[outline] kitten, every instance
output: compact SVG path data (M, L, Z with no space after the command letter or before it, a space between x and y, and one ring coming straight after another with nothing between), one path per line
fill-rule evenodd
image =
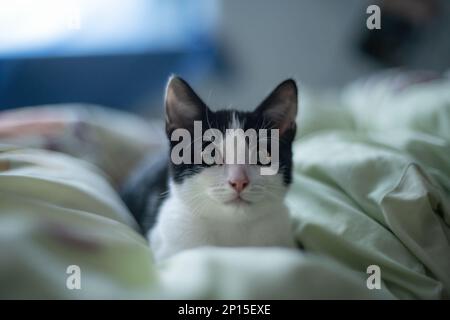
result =
M137 220L148 239L156 260L164 259L182 250L202 246L274 246L291 247L295 246L288 209L284 203L285 195L292 180L292 144L296 131L295 119L297 112L297 88L294 80L287 80L282 83L252 112L245 112L234 110L211 111L202 101L185 81L177 77L171 77L166 88L165 104L166 118L166 131L172 152L178 141L171 141L172 133L177 129L186 129L192 134L194 130L194 121L201 121L203 134L208 128L219 129L227 140L226 129L279 129L279 169L276 175L262 175L260 170L263 165L259 162L255 164L226 164L217 163L210 165L202 161L198 164L175 164L168 155L153 159L145 159L126 184L121 195ZM193 157L195 148L190 148ZM225 158L226 154L220 156Z

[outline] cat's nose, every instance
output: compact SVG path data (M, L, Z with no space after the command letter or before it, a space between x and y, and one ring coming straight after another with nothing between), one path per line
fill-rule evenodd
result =
M245 169L245 166L241 165L230 165L228 168L228 182L231 187L238 193L240 193L249 185L250 181Z
M237 191L239 193L240 193L248 186L249 182L247 177L240 177L242 178L231 179L228 181L231 187Z

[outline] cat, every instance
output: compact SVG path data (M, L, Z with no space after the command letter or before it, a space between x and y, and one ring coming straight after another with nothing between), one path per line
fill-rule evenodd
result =
M123 187L122 197L147 237L156 261L163 260L183 250L204 246L267 246L296 247L288 209L284 202L285 196L292 181L292 144L296 134L297 88L295 80L289 79L279 84L265 100L252 112L233 110L212 111L183 79L172 75L167 84L165 98L165 122L170 152L174 149L178 142L171 139L173 132L178 129L184 129L193 134L195 120L200 122L203 131L209 128L219 129L227 139L226 129L279 129L278 147L279 159L278 172L274 175L262 175L260 169L263 164L238 164L218 163L208 164L204 162L175 164L167 153L156 158L152 156L141 163ZM270 155L270 147L265 151Z

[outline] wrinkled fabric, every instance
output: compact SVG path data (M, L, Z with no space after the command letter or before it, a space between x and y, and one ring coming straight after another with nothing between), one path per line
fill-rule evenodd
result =
M112 186L127 172L126 164L134 161L119 161L121 174L111 179L115 158L104 159L107 154L93 157L89 152L78 152L81 143L83 149L102 154L101 148L89 148L92 139L78 139L74 145L70 135L61 141L57 152L41 143L42 127L49 128L45 119L36 127L30 127L25 138L9 119L7 131L0 123L0 193L0 298L140 298L144 299L163 298L197 299L212 298L239 299L442 299L450 296L450 80L441 79L425 82L408 82L404 75L392 74L385 78L356 82L341 92L322 95L300 91L299 133L294 145L294 180L287 199L293 220L296 239L304 249L254 248L220 248L208 247L188 250L156 265L145 239L136 232L136 224ZM135 137L139 126L144 136L150 126L137 117L127 116L118 127L111 126L95 139L96 146L101 145L103 136L107 136L109 150L121 150L121 144L134 155L142 155L149 146L161 143L155 134L147 136L148 144ZM81 290L69 290L66 285L69 265L78 265L81 270ZM369 289L367 268L374 265L380 267L381 289ZM83 122L89 127L103 127L98 124L115 116L113 111L97 111L95 119ZM133 135L126 136L127 126L132 126Z

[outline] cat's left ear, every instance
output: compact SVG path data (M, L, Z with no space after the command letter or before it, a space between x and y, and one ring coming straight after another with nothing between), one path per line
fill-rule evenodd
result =
M272 92L258 107L255 111L259 116L263 117L263 121L269 124L270 128L280 129L280 136L290 128L295 128L295 122L297 113L298 101L298 91L296 83L293 79L288 79L279 84Z
M165 103L166 125L166 131L169 137L173 130L181 128L192 131L194 127L194 121L201 121L203 116L208 110L207 106L203 102L189 85L188 83L179 77L175 76L171 76L166 87Z

